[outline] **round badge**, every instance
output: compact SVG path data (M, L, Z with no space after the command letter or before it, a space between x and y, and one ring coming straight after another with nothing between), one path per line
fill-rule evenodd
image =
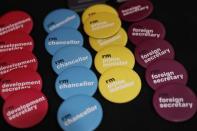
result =
M60 126L63 130L74 131L92 131L96 129L98 127L102 120L103 114L102 108L100 104L97 100L92 97L84 95L78 95L70 97L68 99L61 104L58 110L57 117L58 122Z
M139 21L146 18L147 17L151 14L153 10L153 6L151 2L148 0L131 0L133 1L129 1L124 3L120 6L118 11L119 13L120 18L125 21L130 22L134 22Z
M74 29L68 29L62 28L64 29L59 29L51 33L46 37L45 42L45 47L48 52L52 55L54 55L57 51L58 50L64 47L73 45L78 46L82 46L83 44L83 38L82 34L78 31Z
M155 61L155 62L150 64L147 68L145 76L148 84L151 88L155 90L159 88L161 86L165 86L163 85L177 83L185 85L187 83L188 79L188 75L186 70L183 65L182 65L178 62L173 60L167 59L163 59L161 60Z
M153 105L156 111L159 115L161 117L166 120L173 122L181 122L186 121L193 117L195 114L197 110L197 99L195 93L189 88L183 85L175 84L169 84L171 85L167 85L163 86L156 91L153 98Z
M130 101L137 97L139 95L141 88L141 80L137 73L134 71L126 67L115 67L108 70L103 74L102 75L99 80L99 90L103 97L110 101L110 102L117 103L125 103Z
M14 51L16 52L11 52L7 54L0 58L0 79L6 74L13 70L18 69L30 69L35 71L36 69L37 71L38 64L37 59L31 52L25 51Z
M146 68L149 64L156 61L160 59L174 59L175 55L174 50L170 43L164 40L158 40L154 39L156 40L148 40L144 41L135 49L135 53L136 61L142 66Z
M73 66L80 66L90 68L92 64L92 57L89 51L86 49L82 47L76 46L68 46L70 47L65 47L61 49L53 56L52 61L52 67L54 71L58 74L60 74L63 70Z
M36 125L42 121L46 115L48 110L48 104L47 99L44 95L44 94L39 91L32 89L28 89L30 90L24 90L13 94L8 97L5 102L3 106L3 116L7 123L14 127L19 128L28 128L32 127Z
M104 72L110 68L120 66L127 67L131 69L133 68L135 63L135 59L133 54L128 48L119 46L113 46L106 48L97 53L94 60L95 66L98 72L102 74Z
M65 100L69 97L76 95L78 95L82 94L92 96L96 92L97 88L98 81L96 76L93 71L85 67L72 67L65 70L60 74L56 80L56 81L55 85L57 94L63 99Z
M98 13L103 13L101 12L105 13L104 12L113 14L117 16L118 18L118 14L116 10L112 7L108 5L104 4L97 4L92 6L91 6L84 11L82 15L82 23L85 23L86 19L87 20L92 16L93 16Z
M33 27L33 22L31 16L25 12L21 11L11 11L7 13L2 16L0 20L0 37L6 34L13 32L24 32L29 34L31 31Z
M113 45L118 46L116 45L121 46L125 46L127 43L128 38L126 33L124 29L122 27L119 32L113 36L108 38L101 39L97 39L95 38L89 37L89 42L91 46L94 50L98 52L99 51L106 47L111 46L115 46Z
M25 33L21 32L13 32L15 33L10 33L1 37L0 40L0 57L6 54L11 52L23 50L30 51L30 52L32 51L34 46L34 42L31 36Z
M96 38L105 38L110 37L116 34L121 28L121 22L119 18L115 15L110 13L96 13L96 14L90 17L84 24L84 30L86 33L87 34L91 37Z
M72 28L77 29L79 27L80 23L80 19L79 15L75 12L71 10L67 9L59 9L55 10L51 12L45 17L43 25L44 25L44 27L45 31L49 33L55 31L55 30L61 28L59 27Z
M164 25L160 22L154 19L145 19L145 20L132 24L129 28L128 32L129 40L134 44L137 46L140 44L141 44L141 42L152 39L164 39L166 33Z
M26 69L18 69L14 70L5 75L3 79L0 82L0 93L2 98L5 99L10 95L14 93L16 93L22 90L33 89L39 90L40 91L42 87L42 79L38 73L37 72Z

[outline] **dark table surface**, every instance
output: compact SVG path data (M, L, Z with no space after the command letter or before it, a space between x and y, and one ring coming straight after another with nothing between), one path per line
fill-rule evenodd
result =
M130 131L135 130L158 131L197 131L197 113L193 118L186 122L180 123L172 123L160 118L153 109L152 102L153 91L147 84L144 77L145 69L140 66L136 63L134 70L139 74L142 80L142 89L140 95L134 100L125 104L113 104L104 99L98 90L94 96L94 97L100 101L104 111L104 117L100 125L96 131ZM196 60L197 54L197 14L195 1L183 1L161 0L152 0L154 6L154 10L150 17L150 18L154 18L160 21L165 25L167 33L166 38L174 47L176 55L175 59L183 64L188 71L189 77L188 86L197 94L196 74L197 76L197 64ZM51 65L51 57L45 50L44 45L44 41L47 34L44 30L42 25L44 17L52 10L60 8L66 8L67 6L66 0L0 0L0 15L2 15L8 11L13 10L23 10L29 13L33 17L34 23L34 27L31 34L35 41L35 45L34 52L38 59L39 63L38 71L41 75L43 79L43 91L47 97L49 102L49 107L48 114L42 122L34 127L26 130L34 131L41 130L57 131L61 130L57 123L56 119L57 109L62 101L55 92L54 83L57 76L52 70ZM0 130L3 131L19 130L8 125L4 120L2 116L2 110L3 100L0 98L0 106L1 110L0 121ZM82 25L79 30L84 34L85 41L84 46L91 52L93 57L97 53L93 51L88 43L88 38L83 31ZM128 41L127 46L132 51L134 51L134 46ZM108 4L117 7L120 5L109 0ZM123 27L127 30L130 23L123 22ZM92 69L97 73L98 79L100 75L96 71L94 65L92 65Z

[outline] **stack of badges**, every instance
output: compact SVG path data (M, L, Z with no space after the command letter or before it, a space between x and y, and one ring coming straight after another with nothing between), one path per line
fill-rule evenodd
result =
M58 76L54 85L57 93L64 101L60 106L57 115L57 120L60 126L64 130L79 131L87 131L96 129L100 123L102 119L103 114L102 107L96 99L92 97L95 93L97 89L98 81L96 76L94 72L90 69L92 65L92 57L90 53L87 49L83 47L84 41L82 34L77 30L80 25L80 18L78 14L72 10L68 9L58 9L53 11L47 15L44 21L44 27L45 31L49 33L45 40L45 47L49 54L53 56L52 59L52 68Z
M133 22L128 30L128 35L130 42L136 46L135 50L135 54L136 60L142 67L146 68L146 72L145 77L148 84L155 92L153 99L153 105L157 113L163 118L169 121L174 122L182 122L187 120L194 116L197 110L197 102L196 95L190 88L186 86L188 79L188 75L186 70L183 65L178 62L174 60L175 56L174 50L172 46L168 41L164 40L166 31L162 23L155 19L147 18L153 10L153 6L151 2L147 0L134 0L123 3L119 8L119 15L121 19L127 22Z
M34 46L34 42L31 36L29 35L33 27L33 22L31 17L26 12L20 11L12 11L7 13L0 17L0 93L1 97L5 100L3 107L3 116L7 123L17 128L29 128L36 125L42 121L46 115L48 110L48 102L46 96L41 92L42 86L42 79L38 72L36 72L38 65L37 59L32 52Z
M91 46L97 53L94 60L94 63L97 70L101 75L99 82L99 90L103 97L111 102L116 103L125 103L131 101L139 95L141 88L141 82L140 78L136 72L132 70L135 64L135 59L133 53L129 49L125 47L128 39L127 35L125 31L121 26L121 21L116 10L112 7L108 5L104 4L97 4L92 6L91 6L84 11L82 15L82 19L84 30L89 37L89 42Z

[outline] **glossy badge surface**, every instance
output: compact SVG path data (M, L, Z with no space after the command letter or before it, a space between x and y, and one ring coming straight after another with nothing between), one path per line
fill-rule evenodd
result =
M136 47L135 52L136 61L142 66L146 68L148 65L158 60L163 59L174 59L175 55L175 52L172 46L169 42L165 40L160 40L156 39L154 40L149 40L143 41L140 45Z
M174 60L166 59L163 59L156 61L150 64L147 68L145 76L147 82L150 87L155 90L159 89L162 86L166 86L164 85L169 84L178 83L184 85L186 84L188 80L188 76L187 71L184 67L183 65L178 62Z
M73 66L80 66L90 68L92 64L92 57L89 51L86 49L82 47L76 46L68 46L70 47L65 47L60 50L53 56L52 61L52 67L54 71L58 74L60 74L63 70Z
M128 38L126 33L124 29L122 28L121 28L118 33L117 33L111 37L106 38L102 39L102 38L100 39L89 37L89 42L91 46L94 50L98 52L99 51L109 46L125 46L127 43Z
M159 21L154 19L146 19L144 20L143 20L139 22L133 24L129 27L128 31L128 35L129 39L132 43L133 44L137 46L141 44L144 41L152 39L164 39L165 37L166 32L165 29L164 25Z
M126 103L133 100L134 99L139 95L141 88L141 80L139 76L136 72L131 69L127 67L114 67L104 72L106 73L102 74L99 80L99 90L103 97L111 102L116 103Z
M118 18L118 14L116 10L112 7L106 4L97 4L93 5L89 7L83 12L82 17L82 22L83 24L91 17L97 14L98 13L103 13L101 12L106 13L110 13L116 15Z
M29 34L31 31L33 27L33 23L32 19L30 15L23 11L12 11L5 13L0 19L0 37L4 35L8 34L12 32L23 32Z
M14 70L5 75L3 79L0 82L0 93L2 98L5 99L10 95L14 93L16 93L22 90L33 89L35 89L39 91L42 89L42 79L40 75L36 72L28 69L18 69Z
M117 67L119 66L123 67L127 67L131 69L133 69L133 68L135 64L135 59L133 54L128 48L119 46L112 46L107 48L106 48L97 53L95 57L94 63L96 68L98 72L102 74L103 73L107 70L113 67Z
M55 85L56 91L59 96L63 99L65 100L70 97L76 95L86 95L91 96L95 93L97 89L98 81L96 76L93 71L85 67L72 67L65 70L57 77Z
M136 22L146 18L147 17L151 14L153 10L153 6L151 2L148 0L132 0L127 2L126 2L121 5L118 10L120 18L125 21L130 22Z
M102 12L103 13L98 13L93 16L90 17L84 24L84 30L86 33L87 34L91 37L96 38L105 38L110 37L116 34L121 28L121 22L119 18L115 15L110 13L106 13Z
M69 29L63 28L64 29L59 29L49 34L48 35L45 40L45 47L49 54L53 55L60 49L64 47L70 46L74 45L72 46L82 46L84 42L82 34L77 30L73 29Z
M70 28L77 29L79 27L80 23L80 18L77 13L71 10L67 9L58 9L56 10L55 10L51 12L45 17L43 25L44 25L44 27L45 31L49 33L54 31L60 28Z
M92 131L96 129L98 127L102 120L103 114L102 108L99 102L94 98L89 96L83 95L78 95L70 97L68 99L61 104L58 110L57 117L58 122L60 126L63 130L70 131Z
M48 103L47 99L44 95L44 94L39 91L32 89L27 89L29 90L24 90L13 94L8 97L3 105L3 116L7 123L16 128L29 128L34 126L38 124L43 120L47 113L48 109Z
M13 32L15 33L10 33L5 35L1 37L0 38L0 57L8 53L18 51L24 50L32 52L32 51L34 47L34 42L31 36L30 35L23 32Z
M171 84L163 86L156 91L153 98L153 105L156 111L159 115L161 117L166 120L173 122L183 122L188 120L194 116L197 110L197 99L196 95L189 87L179 84Z
M18 69L30 69L36 71L38 66L38 62L36 57L30 52L26 51L14 51L16 52L12 52L5 55L0 58L0 79L6 74L13 70Z

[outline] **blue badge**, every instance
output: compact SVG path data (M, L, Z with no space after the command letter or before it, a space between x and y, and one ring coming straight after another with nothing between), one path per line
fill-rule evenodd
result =
M57 119L60 126L64 131L92 131L96 129L98 127L102 120L103 114L102 108L98 101L94 98L89 96L83 95L78 95L70 97L60 105L57 115Z
M82 46L83 44L83 37L81 33L77 30L73 29L69 29L63 28L61 29L59 29L49 34L48 35L45 40L45 47L48 52L52 55L53 55L57 52L56 51L66 46L74 45L78 46Z
M80 66L90 68L92 64L92 57L89 51L86 49L82 47L78 46L68 46L70 47L65 47L61 49L53 56L52 61L52 67L54 71L58 74L59 74L64 70L70 67L75 66Z
M56 80L55 86L57 94L63 99L67 99L69 97L74 95L78 95L82 94L92 96L96 92L97 88L98 81L96 76L93 71L85 67L72 67L65 70L60 74Z
M75 12L71 10L67 9L59 9L55 10L51 12L45 17L44 22L44 27L45 31L49 33L52 32L57 29L61 27L72 28L77 29L79 27L80 23L80 19L79 15Z

